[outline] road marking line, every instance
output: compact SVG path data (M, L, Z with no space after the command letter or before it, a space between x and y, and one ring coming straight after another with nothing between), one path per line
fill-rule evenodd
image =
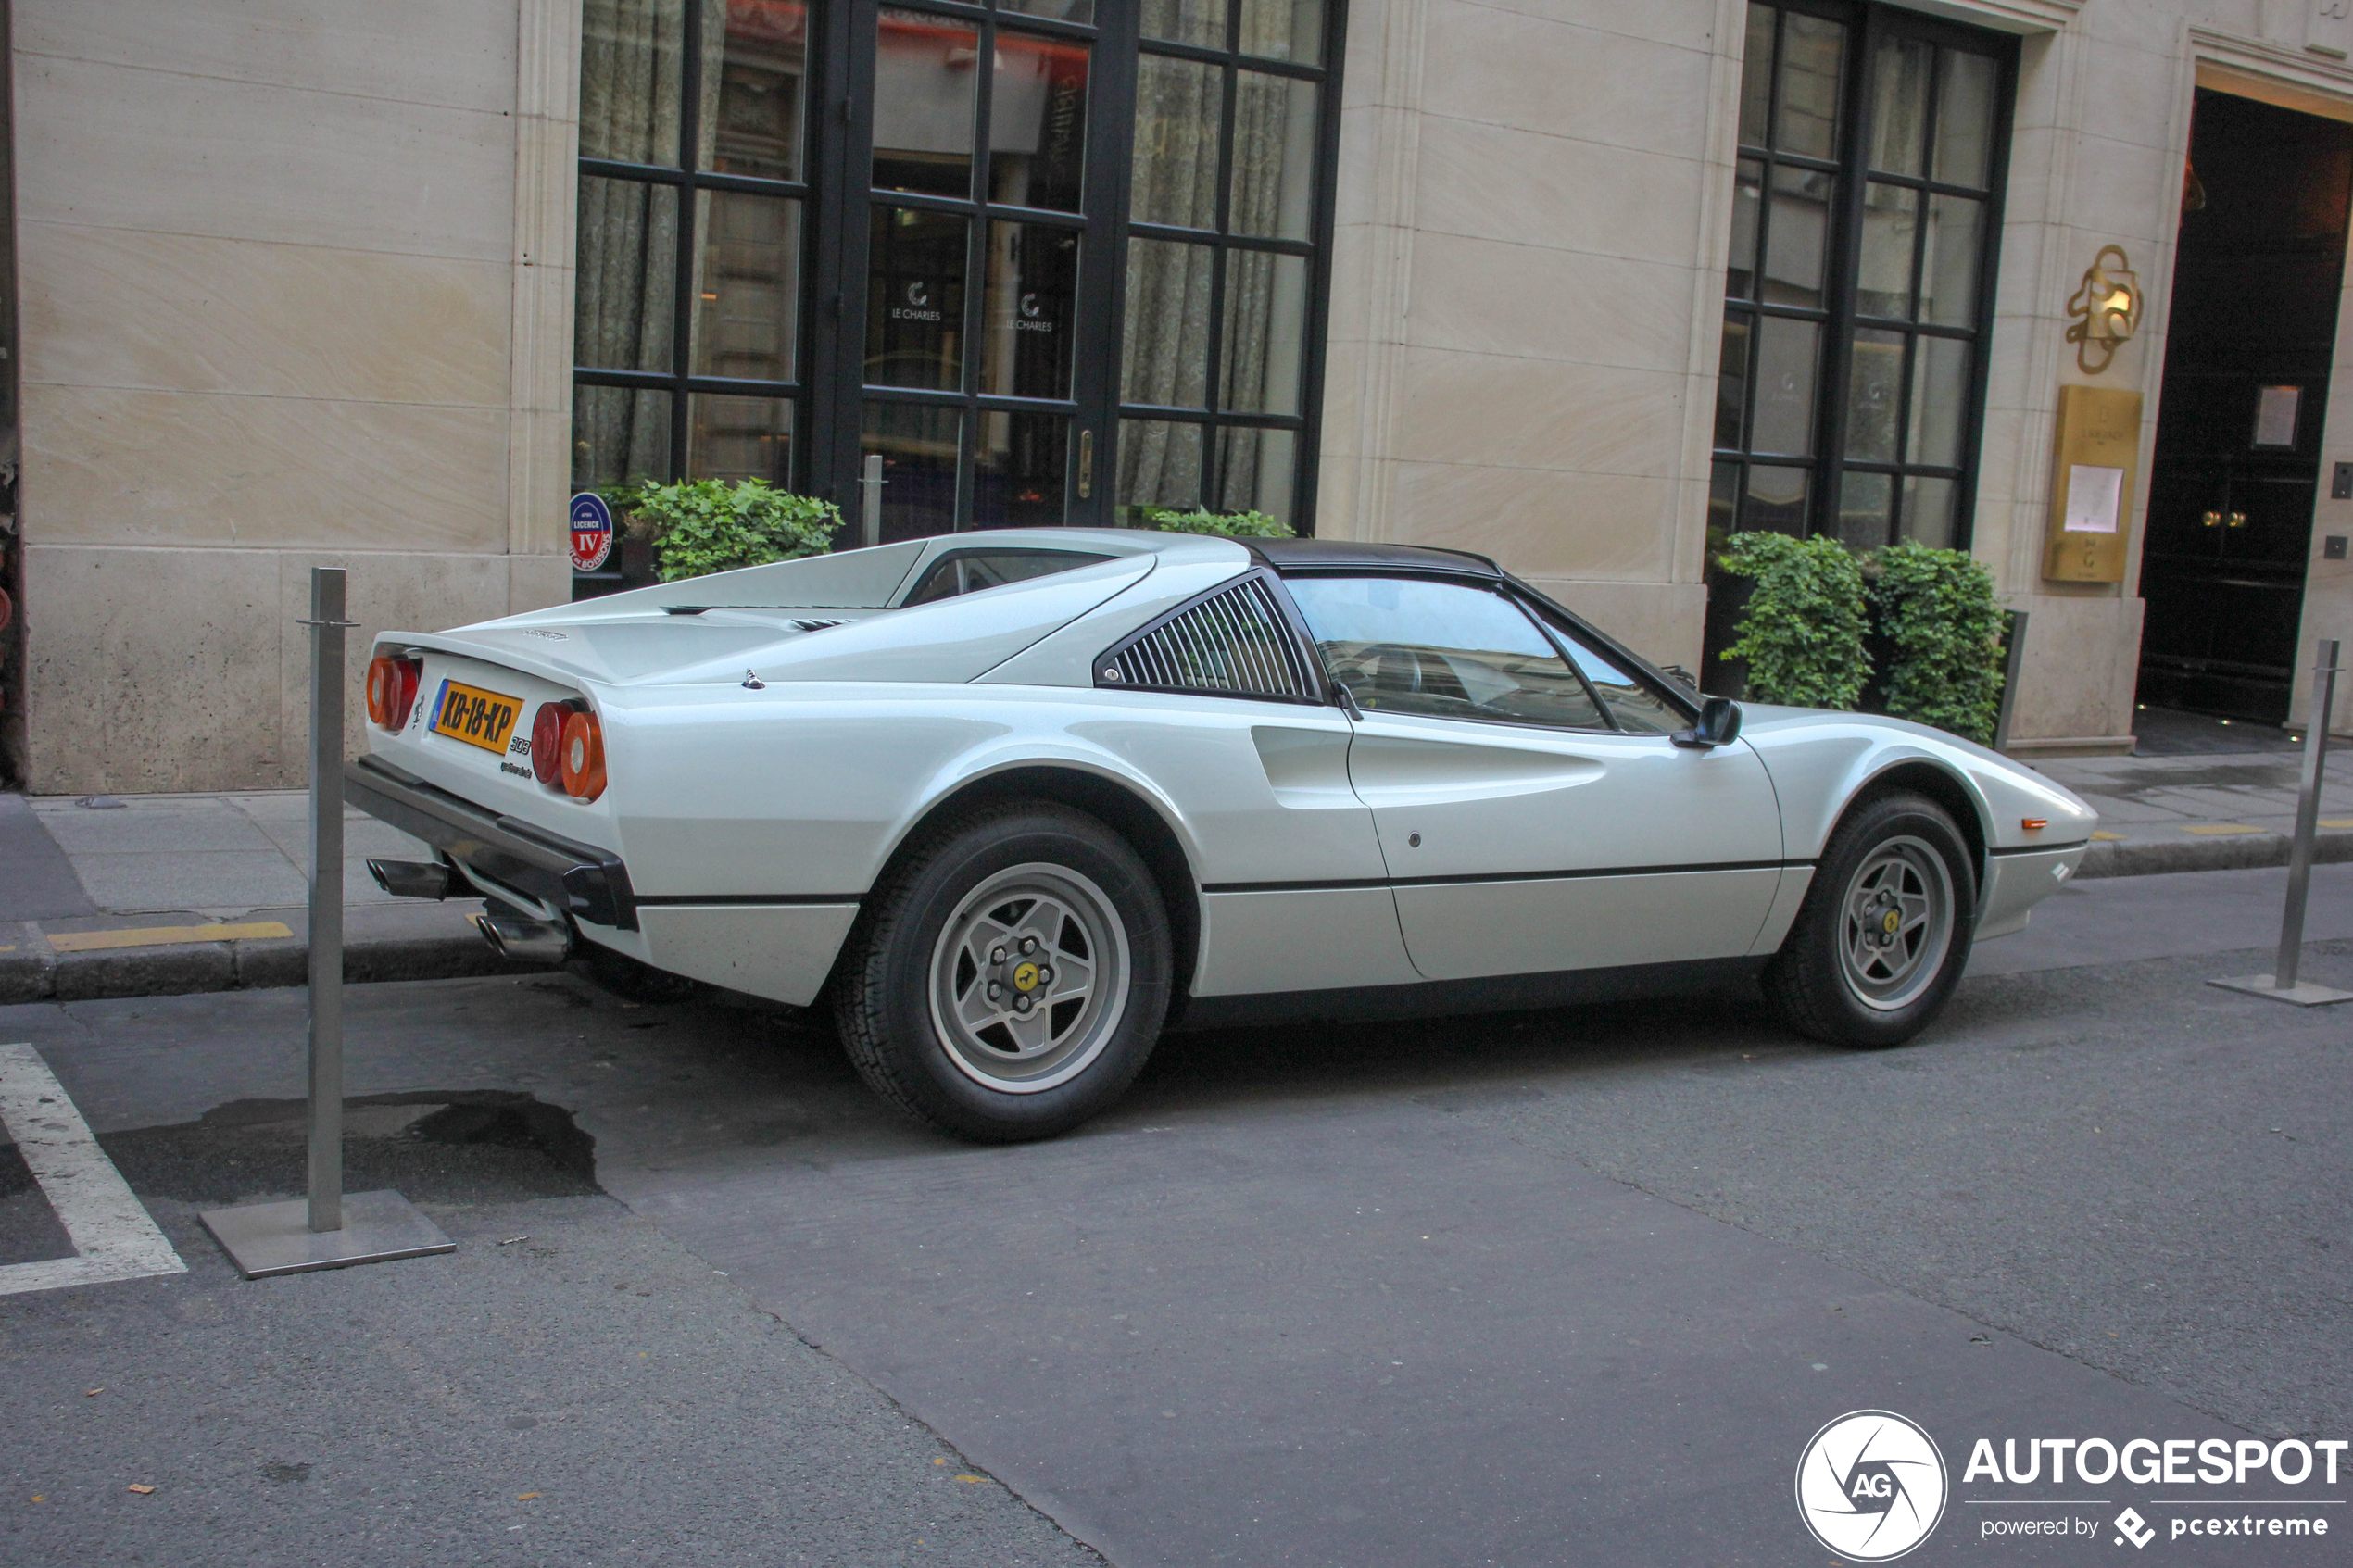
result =
M2210 824L2186 825L2182 830L2194 834L2211 835L2259 834L2266 830L2247 824Z
M2341 818L2339 819L2318 819L2316 826L2334 830L2353 829L2353 818Z
M2094 841L2102 842L2120 842L2124 841L2125 835L2107 831L2095 831L2091 836Z
M0 1295L184 1273L187 1268L102 1148L54 1074L30 1044L0 1045L0 1118L76 1249L72 1258L0 1266Z
M145 946L250 939L291 937L293 934L289 926L280 922L250 922L69 933L43 933L56 952L77 952Z

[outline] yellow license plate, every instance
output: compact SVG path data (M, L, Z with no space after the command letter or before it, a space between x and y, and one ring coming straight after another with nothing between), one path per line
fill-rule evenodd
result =
M506 750L522 706L518 698L445 679L437 696L430 728L434 732L502 755Z

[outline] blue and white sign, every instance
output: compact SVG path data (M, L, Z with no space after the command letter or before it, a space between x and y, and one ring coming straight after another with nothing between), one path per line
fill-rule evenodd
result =
M589 571L602 567L610 555L614 535L614 525L610 509L603 498L591 491L574 495L570 501L571 558L575 571Z

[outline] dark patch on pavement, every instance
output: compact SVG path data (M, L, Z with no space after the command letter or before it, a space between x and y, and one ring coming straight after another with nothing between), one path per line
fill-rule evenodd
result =
M595 1193L593 1140L574 1125L569 1112L524 1094L495 1091L420 1092L366 1097L346 1103L344 1156L346 1191L392 1188L421 1203L482 1201L486 1195L555 1197ZM194 1123L102 1135L98 1142L138 1194L201 1204L227 1203L256 1195L306 1191L308 1150L307 1108L297 1100L240 1100L219 1108Z

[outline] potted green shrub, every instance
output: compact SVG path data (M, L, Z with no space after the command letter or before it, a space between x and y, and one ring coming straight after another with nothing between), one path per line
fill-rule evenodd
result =
M1869 596L1877 633L1885 641L1885 710L1891 715L1931 725L1982 744L1991 744L1999 712L2004 679L2003 644L2008 618L1996 600L1994 580L1985 567L1966 552L1934 548L1906 542L1877 551L1869 565Z
M650 481L606 492L610 504L628 516L631 533L650 543L660 580L673 582L732 570L827 552L844 521L838 508L830 502L781 491L757 478L731 482L709 479L660 485Z
M1773 532L1734 533L1716 561L1720 571L1750 581L1750 591L1738 625L1738 638L1719 658L1746 663L1745 696L1758 702L1847 710L1856 709L1870 671L1865 648L1866 595L1862 571L1853 554L1830 536L1800 539Z
M1238 537L1286 538L1295 536L1292 528L1270 515L1254 510L1220 514L1201 507L1186 512L1143 505L1129 509L1135 525L1153 530Z

